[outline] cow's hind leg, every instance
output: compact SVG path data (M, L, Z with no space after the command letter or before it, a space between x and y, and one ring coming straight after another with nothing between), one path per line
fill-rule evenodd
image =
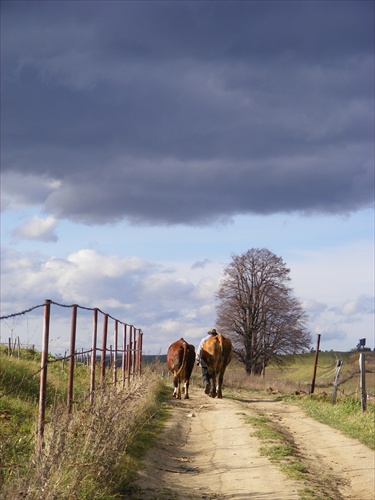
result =
M216 391L216 376L217 375L213 374L211 379L211 383L209 395L210 397L215 398L217 394Z
M173 396L177 399L181 399L181 396L179 390L179 386L178 384L174 387Z
M174 391L173 395L177 398L175 399L181 399L181 394L180 381L178 376L174 377Z
M223 385L223 375L220 373L217 386L217 397L222 400L223 394L221 390L221 386Z
M223 377L224 375L221 371L218 378L217 393L217 397L221 399L222 397L222 389Z
M188 393L189 385L189 381L185 381L183 389L184 395L184 399L189 399L189 391Z

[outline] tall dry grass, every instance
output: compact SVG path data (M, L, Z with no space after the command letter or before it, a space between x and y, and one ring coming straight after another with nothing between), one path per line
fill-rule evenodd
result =
M266 375L265 377L261 376L247 376L244 372L227 370L229 371L225 375L224 383L227 388L248 390L248 391L285 394L308 393L312 384L302 381L291 380L286 378L277 377Z
M160 377L148 371L142 377L134 378L128 386L120 390L107 389L105 393L97 392L94 403L90 405L89 401L81 402L78 408L68 415L65 406L59 404L50 409L45 431L45 445L40 460L33 459L23 466L19 474L12 477L12 481L4 484L0 494L0 498L8 500L18 498L45 500L60 498L79 499L96 499L111 498L125 492L139 464L139 450L148 445L153 433L146 434L147 429L157 421L163 395L163 384ZM142 440L148 441L142 445Z

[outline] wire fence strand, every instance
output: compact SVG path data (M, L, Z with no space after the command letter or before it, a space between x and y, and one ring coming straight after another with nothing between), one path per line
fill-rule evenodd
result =
M103 315L107 316L111 319L118 322L120 324L134 327L134 325L130 325L101 310L100 308L94 307L83 306L78 304L62 304L52 300L49 300L50 304L53 304L59 307L66 308L72 308L76 306L79 309L90 311L94 311L96 310ZM18 312L7 315L1 316L0 320L4 320L9 319L15 317L24 315L44 306L46 304L39 304L28 309Z

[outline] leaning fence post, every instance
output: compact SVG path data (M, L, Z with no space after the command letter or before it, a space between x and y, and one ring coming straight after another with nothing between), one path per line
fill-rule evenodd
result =
M41 456L43 445L44 429L45 417L46 395L47 369L48 355L49 337L50 315L50 308L51 300L45 300L44 309L43 337L42 342L41 366L40 383L39 404L38 427L37 447L36 452L38 460Z
M105 314L103 320L103 327L102 344L101 365L101 386L103 390L105 387L105 373L106 351L107 340L108 322L108 316L109 315Z
M317 337L316 354L315 352L314 365L313 376L311 386L310 394L314 394L316 376L318 360L319 350L320 343L320 339L321 335L319 334L318 333Z
M367 396L365 384L365 356L362 352L359 357L360 373L360 379L361 399L361 409L363 413L366 410L367 402Z
M95 307L93 317L93 325L92 342L91 365L90 388L90 403L92 404L94 400L95 382L95 378L96 356L97 333L98 309Z
M332 397L332 403L333 405L336 404L337 390L338 386L339 374L341 370L342 365L342 361L341 360L337 360L336 367L336 369L334 381L334 387Z
M74 369L75 361L75 346L76 336L77 314L77 305L73 305L72 312L71 328L70 345L69 369L68 384L68 390L67 403L68 413L70 413L72 408L73 392Z

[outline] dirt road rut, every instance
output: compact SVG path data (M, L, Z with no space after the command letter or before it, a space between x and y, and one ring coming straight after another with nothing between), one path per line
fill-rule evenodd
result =
M347 438L340 433L307 417L299 408L269 399L246 399L242 396L239 401L230 399L212 399L203 394L202 389L192 388L189 400L176 401L171 399L172 415L156 444L146 457L131 498L149 500L176 499L180 500L189 499L290 500L306 498L341 500L373 500L375 491L374 452L354 440ZM259 453L260 441L253 436L254 429L245 421L247 416L254 416L260 412L267 416L287 438L296 450L299 460L308 470L303 480L291 480L266 458ZM306 496L307 489L311 493Z

